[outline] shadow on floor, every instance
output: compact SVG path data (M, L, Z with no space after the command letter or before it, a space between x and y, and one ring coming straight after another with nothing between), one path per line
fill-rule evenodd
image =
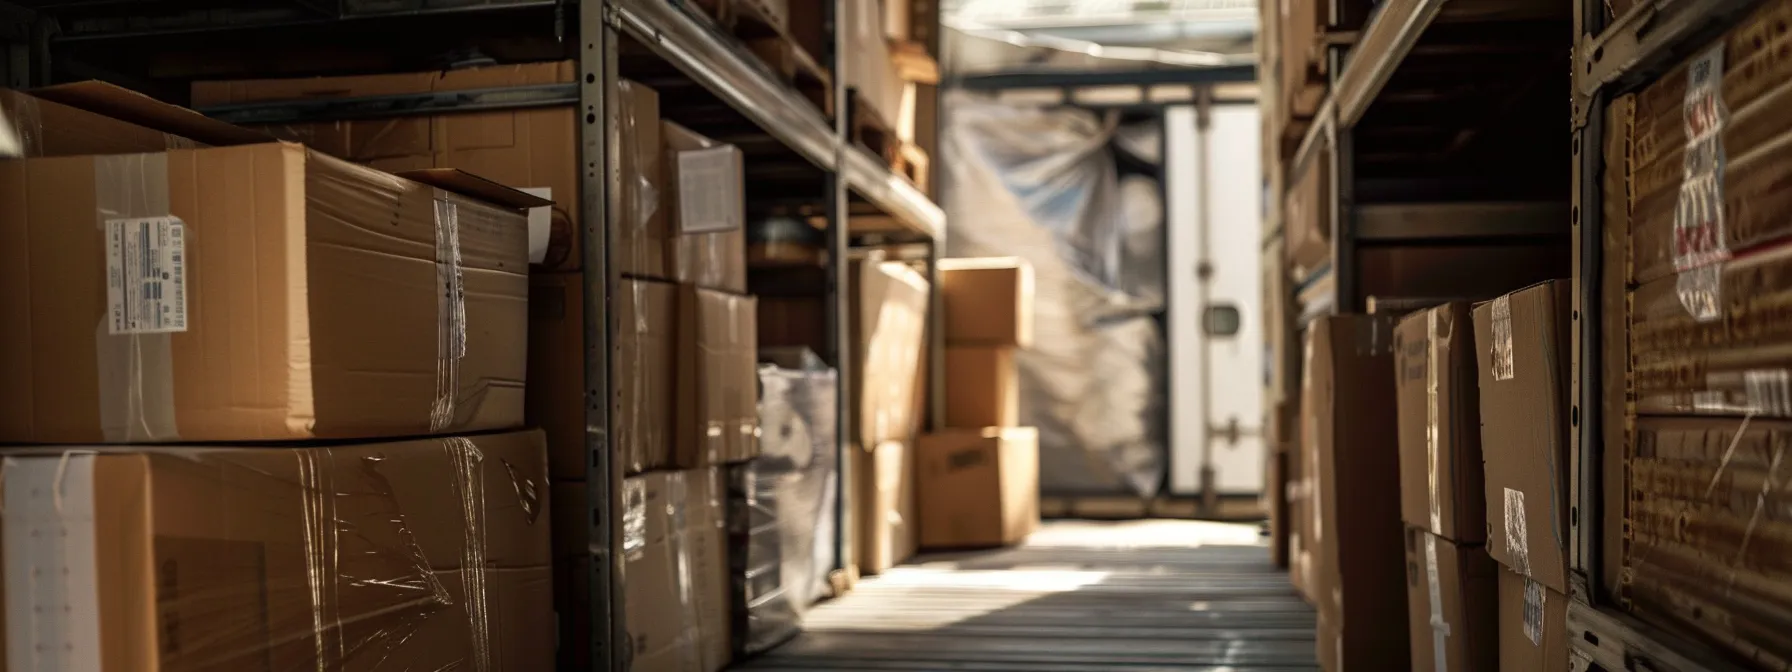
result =
M807 618L805 634L771 652L733 668L760 672L812 670L1035 672L1105 671L1153 672L1314 670L1314 611L1295 594L1284 572L1273 567L1255 526L1186 521L1094 522L1051 522L1020 548L927 556L862 583L850 594L818 606Z

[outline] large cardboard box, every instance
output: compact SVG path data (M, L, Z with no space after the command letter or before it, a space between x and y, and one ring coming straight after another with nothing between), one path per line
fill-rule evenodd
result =
M672 122L661 122L661 138L666 150L663 162L665 175L661 196L667 230L666 267L670 277L680 282L738 293L747 292L744 214L743 158L738 148L706 138Z
M1384 316L1345 315L1322 318L1311 324L1302 399L1307 419L1304 435L1313 459L1309 496L1314 515L1311 541L1315 556L1315 582L1306 586L1339 633L1338 670L1403 668L1408 664L1409 643L1405 601L1388 598L1405 592L1403 527L1401 523L1394 393L1393 322Z
M757 313L754 298L686 285L680 287L678 328L676 448L671 463L684 469L744 461L758 455L758 388L756 327L754 323Z
M1409 315L1401 321L1395 331L1402 515L1404 522L1454 542L1477 545L1486 539L1486 524L1477 375L1470 305L1463 302L1452 302Z
M617 312L614 366L617 405L613 435L614 459L620 460L629 475L670 465L674 434L673 410L678 287L671 284L646 280L624 279L611 304ZM555 479L585 480L588 468L586 437L584 287L581 273L540 273L530 275L527 421L546 432L551 472Z
M537 243L531 260L550 270L575 270L583 262L577 111L571 107L535 107L446 114L271 125L257 128L284 139L302 142L319 151L391 172L433 167L462 169L519 189L530 189L556 203L549 209L535 212L531 222ZM576 64L566 61L416 73L392 73L361 76L195 82L191 88L191 105L206 108L255 103L472 90L575 83ZM621 88L621 107L632 122L618 127L624 145L637 151L623 153L624 173L636 177L624 181L624 203L641 202L628 196L639 186L658 186L658 101L652 90L631 82ZM661 277L654 267L636 268L630 262L654 262L658 257L632 254L625 248L616 252L623 272ZM625 227L619 240L625 245L633 243Z
M980 429L954 429L923 435L917 443L917 496L919 512L919 545L923 548L962 548L1012 545L1026 539L1039 525L1039 456L1037 429L1029 427L990 428Z
M1708 283L1701 285L1685 277L1669 276L1646 282L1632 292L1630 323L1632 374L1637 411L1644 414L1715 415L1770 417L1792 417L1792 378L1785 372L1792 367L1792 356L1785 348L1792 335L1792 247L1775 247L1709 269Z
M1489 554L1502 565L1563 594L1567 589L1567 552L1563 543L1568 537L1567 469L1570 360L1570 283L1551 280L1475 306L1473 312L1478 371Z
M1019 425L1019 385L1015 349L1011 346L970 346L952 345L945 349L945 426L959 428L1014 427Z
M1491 672L1498 669L1498 605L1499 569L1481 546L1461 545L1409 525L1406 530L1406 547L1412 670L1416 672Z
M456 171L418 171L401 178L281 142L143 154L26 159L0 162L0 278L15 290L0 295L0 323L16 326L0 334L0 398L15 400L0 409L0 442L129 442L232 441L424 435L517 427L522 423L527 317L525 209L545 202Z
M915 453L911 443L887 440L867 451L855 443L848 454L848 468L855 482L851 500L854 526L853 536L859 572L867 575L878 574L909 559L915 553L917 538L917 500L914 489Z
M34 594L8 596L13 604L37 604L37 609L9 609L15 635L6 644L16 652L35 648L38 669L552 669L555 651L545 455L538 431L302 448L213 445L171 448L91 448L94 452L14 452L3 460L5 587Z
M903 81L893 64L885 33L883 10L876 1L845 2L836 28L844 33L845 44L851 45L851 56L845 59L845 85L858 91L863 100L892 131L895 127L896 116L901 108ZM818 59L824 58L825 51L810 54Z
M1567 618L1568 597L1543 585L1502 568L1499 572L1498 651L1500 669L1513 672L1566 672L1570 669Z
M1031 344L1033 329L1034 271L1024 259L1010 257L944 259L939 262L939 278L946 342L952 345L1013 346L1025 347Z
M904 263L873 260L853 262L849 313L856 318L851 333L854 344L855 380L852 402L855 415L851 426L858 442L872 447L886 441L907 442L913 438L917 423L915 398L919 382L929 299L927 279Z

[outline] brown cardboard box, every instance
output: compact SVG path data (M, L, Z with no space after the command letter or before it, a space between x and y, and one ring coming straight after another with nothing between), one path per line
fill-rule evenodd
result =
M1792 421L1759 419L1638 417L1634 447L1628 461L1631 479L1623 494L1630 502L1629 516L1622 524L1628 538L1624 560L1627 599L1633 614L1683 633L1699 635L1761 669L1784 668L1792 656L1786 644L1788 601L1782 588L1792 580L1784 549L1792 534L1792 524L1773 513L1787 501L1779 486L1784 473L1785 446L1792 444Z
M733 146L711 140L672 122L661 122L661 136L665 149L661 203L667 230L667 271L678 282L738 293L746 293L743 163L741 152Z
M1404 522L1454 542L1475 545L1486 540L1485 492L1483 483L1477 374L1475 367L1472 320L1468 303L1453 302L1412 314L1401 320L1395 332L1396 385L1398 400L1402 518Z
M888 441L865 451L855 443L849 455L849 469L855 481L853 500L855 529L854 536L859 572L866 575L878 574L909 559L915 553L917 538L917 500L914 489L915 454L911 443Z
M1328 669L1397 669L1407 666L1409 645L1405 601L1387 599L1405 592L1398 480L1399 461L1395 419L1391 320L1382 316L1345 315L1322 318L1311 324L1302 399L1307 421L1303 437L1314 454L1310 495L1315 512L1312 540L1316 563L1315 583L1307 586L1339 632L1338 666Z
M1019 405L1018 372L1015 360L1016 354L1012 346L953 346L946 347L945 359L946 385L944 426L960 428L1014 427L1019 425Z
M320 151L385 170L405 170L430 167L459 168L516 188L535 189L557 203L550 210L537 212L531 226L540 234L532 259L548 270L576 270L582 263L581 209L577 111L571 107L539 107L418 116L267 126L262 129L284 139L302 142ZM306 100L574 83L578 72L573 61L560 61L420 73L393 73L361 76L197 82L192 87L192 105L203 107L289 100ZM661 251L665 236L656 201L642 194L661 185L658 94L638 83L625 81L618 90L625 122L617 127L622 146L634 150L621 152L624 174L622 203L646 206L627 210L642 223L620 228L614 258L624 274L666 278Z
M1692 54L1684 64L1637 93L1629 170L1632 201L1632 260L1637 283L1675 275L1677 251L1739 253L1792 235L1792 222L1779 215L1792 207L1792 191L1782 187L1792 173L1792 154L1783 149L1792 129L1792 118L1780 113L1792 99L1792 93L1782 85L1792 74L1792 63L1784 55L1792 40L1784 28L1792 19L1792 3L1766 2L1709 48ZM1686 168L1688 90L1695 71L1709 74L1711 96L1706 96L1713 139L1729 157L1719 170L1716 197L1724 219L1697 227L1675 229Z
M1327 209L1330 171L1329 148L1319 149L1305 166L1295 170L1292 184L1284 198L1284 244L1287 257L1287 267L1296 282L1303 281L1318 269L1330 263L1332 243L1331 216Z
M20 152L27 157L69 156L163 151L169 149L199 148L202 144L177 135L147 128L8 89L0 89L0 133L10 132L19 145Z
M1039 462L1037 429L1029 427L990 428L982 429L953 429L921 436L917 445L917 496L919 512L919 545L924 548L959 548L1001 546L1018 543L1039 527Z
M1272 562L1277 568L1290 569L1290 542L1291 522L1287 496L1288 476L1287 464L1289 457L1287 452L1282 450L1272 450L1266 462L1265 487L1262 497L1263 508L1267 512Z
M896 117L901 105L903 81L893 65L883 23L883 11L877 2L845 2L838 25L846 44L852 45L854 57L845 59L845 85L857 90L862 99L888 127L894 130ZM825 52L812 53L819 61Z
M674 349L676 341L677 287L668 283L624 278L612 304L617 313L615 370L617 410L612 444L628 475L669 465L673 441ZM587 474L586 443L583 277L578 273L531 273L527 423L546 430L551 471L555 479L584 480Z
M0 276L17 291L0 296L0 324L23 325L0 336L0 398L29 401L0 408L0 442L126 442L233 441L421 435L517 427L522 421L526 350L526 239L522 209L543 201L458 172L426 171L399 178L288 144L266 144L145 154L30 159L0 162Z
M1480 546L1463 546L1409 525L1406 530L1406 547L1412 670L1416 672L1491 672L1498 669L1498 604L1499 568Z
M678 330L676 449L671 463L685 469L749 460L758 454L756 305L754 298L685 285L680 287Z
M885 441L908 442L916 430L915 403L929 300L927 280L904 263L871 260L854 262L851 269L850 313L856 317L851 333L854 341L855 383L852 402L856 412L852 426L861 445L876 445Z
M636 669L681 672L719 672L730 660L727 592L726 533L721 484L715 468L695 470L651 472L624 480L623 551L626 621ZM556 500L583 501L582 484L555 484ZM576 524L556 523L564 526L559 536L584 539ZM578 555L579 547L571 543L561 545L569 555Z
M1569 282L1551 280L1475 306L1473 312L1478 369L1489 554L1503 565L1561 593L1567 590L1567 554L1563 542L1567 537L1567 464L1569 388Z
M76 669L79 665L65 656L93 655L96 669L416 669L552 669L554 646L546 467L541 435L531 431L311 448L236 447L217 444L174 448L93 448L101 454L14 450L5 460L6 536L9 550L32 543L65 546L60 554L87 555L95 563L57 579L74 594L90 591L101 625L92 649L65 652L62 640L36 643L42 669ZM40 602L41 627L15 623L21 633L66 632L64 608ZM8 560L6 586L31 586L34 568Z
M942 259L939 263L940 292L943 306L946 342L952 345L1010 346L1026 347L1031 344L1033 328L1034 271L1024 259L1011 257Z
M1505 569L1499 572L1498 625L1499 640L1498 651L1500 669L1515 672L1565 672L1569 670L1569 648L1566 615L1569 597Z
M1633 382L1638 412L1649 414L1689 414L1791 416L1786 370L1792 367L1792 357L1783 346L1792 338L1792 322L1786 309L1792 306L1792 247L1778 247L1727 262L1709 278L1719 302L1704 316L1694 316L1682 292L1678 277L1666 276L1646 283L1632 291L1631 335Z

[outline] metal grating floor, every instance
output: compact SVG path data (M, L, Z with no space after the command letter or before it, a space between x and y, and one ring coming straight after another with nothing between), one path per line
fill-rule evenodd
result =
M1291 588L1284 572L1272 566L1257 526L1189 521L1106 522L1050 522L1020 548L920 557L910 564L864 581L847 596L817 606L808 616L804 634L767 654L737 665L734 670L765 672L832 670L1026 672L1262 672L1317 669L1314 654L1315 614Z

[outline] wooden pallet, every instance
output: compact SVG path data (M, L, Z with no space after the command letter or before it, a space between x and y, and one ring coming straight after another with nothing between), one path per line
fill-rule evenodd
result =
M924 192L929 189L929 178L930 158L926 152L917 145L910 142L903 142L899 149L895 163L892 167L894 171L907 179L918 188Z
M779 35L748 40L747 47L758 59L769 67L784 82L790 85L819 109L830 119L834 118L831 72L824 68L809 54L787 36Z
M895 166L901 150L901 141L895 129L882 115L879 111L869 105L863 95L855 90L849 107L850 113L848 121L849 139L867 149L882 159L887 166Z

